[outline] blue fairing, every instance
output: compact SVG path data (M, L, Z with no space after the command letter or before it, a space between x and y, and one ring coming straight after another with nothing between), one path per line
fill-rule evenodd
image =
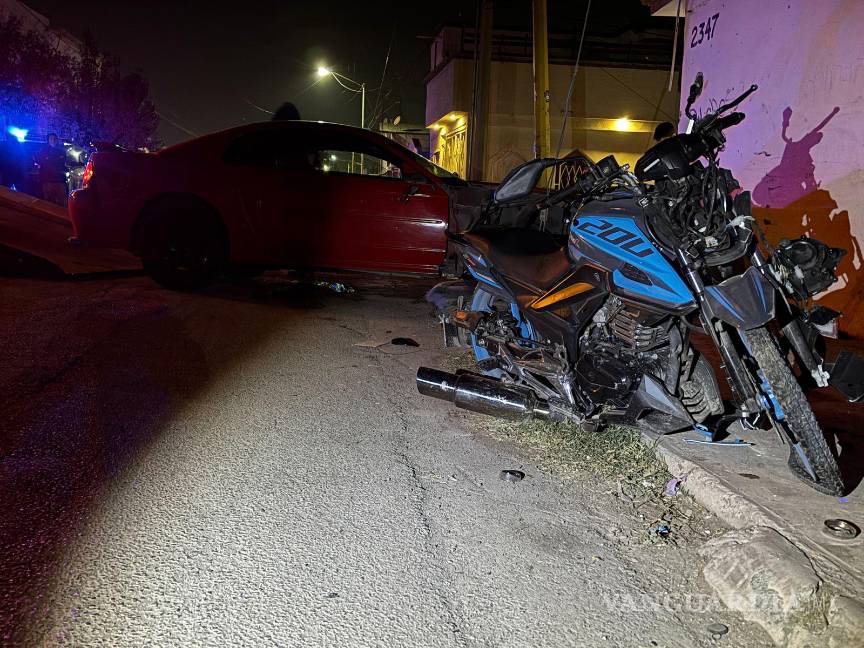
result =
M580 215L570 227L569 253L576 262L586 260L612 271L613 291L623 296L656 305L678 309L695 305L691 291L673 267L641 230L632 217ZM626 276L622 271L627 264L644 274L639 280ZM632 269L628 274L633 275Z
M485 283L503 291L501 284L492 277L490 272L488 263L481 255L473 253L469 253L467 257L472 262L466 265L468 272L481 284Z

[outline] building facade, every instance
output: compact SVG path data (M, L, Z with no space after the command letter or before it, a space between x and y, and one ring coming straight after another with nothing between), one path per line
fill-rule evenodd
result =
M758 0L686 0L685 6L683 84L686 89L700 70L705 78L705 87L696 107L733 97L755 83L759 90L738 109L746 113L746 120L728 132L728 142L719 160L733 171L743 188L752 192L755 215L764 228L771 243L807 235L848 251L838 268L839 281L817 302L845 313L839 320L841 330L855 337L864 336L864 286L861 275L864 234L864 110L864 46L860 34L864 21L864 3L860 0L788 0L781 2ZM678 2L654 2L655 13L674 16Z
M571 34L549 36L551 149L563 155L576 149L595 159L614 153L620 162L632 164L651 145L654 128L662 121L678 122L679 83L676 74L670 92L668 88L671 59L671 36L660 32L655 38L629 34L610 39L587 39L570 104L565 106L578 46ZM495 30L493 40L488 119L485 134L482 178L472 179L497 182L514 166L534 157L534 101L531 32ZM443 27L430 44L430 71L427 78L426 122L429 129L432 160L466 178L475 104L475 29L453 25ZM567 124L561 137L566 112Z

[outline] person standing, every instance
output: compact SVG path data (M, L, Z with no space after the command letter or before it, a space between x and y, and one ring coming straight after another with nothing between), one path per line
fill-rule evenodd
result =
M35 157L35 160L39 166L39 179L41 186L43 199L65 207L67 199L66 170L66 153L56 134L52 133L48 135L47 144L41 148Z

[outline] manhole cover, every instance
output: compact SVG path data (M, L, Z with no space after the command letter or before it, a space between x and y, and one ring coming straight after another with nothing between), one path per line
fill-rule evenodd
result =
M500 474L500 479L509 482L513 483L518 482L524 479L525 473L521 471L517 470L502 470Z
M824 521L825 528L825 532L832 537L844 540L850 540L856 538L860 533L860 529L853 523L847 520L841 519L828 519Z

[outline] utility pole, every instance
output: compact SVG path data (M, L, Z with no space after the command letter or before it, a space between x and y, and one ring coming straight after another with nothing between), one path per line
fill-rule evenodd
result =
M535 133L534 152L535 158L551 157L550 144L549 79L547 9L547 0L533 0L533 61Z
M468 178L475 181L484 181L485 171L486 145L488 130L490 106L492 57L493 25L493 0L482 0L482 6L479 28L479 36L474 47L479 47L478 64L475 68L474 101L474 123L468 125L471 133L470 167L468 171Z

